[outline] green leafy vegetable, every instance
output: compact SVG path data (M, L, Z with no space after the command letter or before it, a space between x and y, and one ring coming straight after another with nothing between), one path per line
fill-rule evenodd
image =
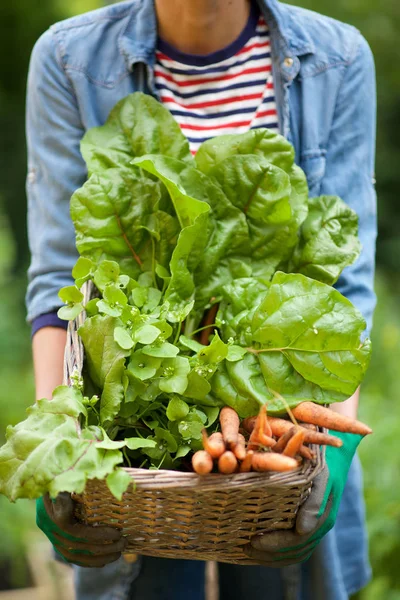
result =
M279 414L305 400L326 403L344 400L354 392L364 377L370 354L370 341L363 339L365 324L359 312L332 286L344 268L355 260L359 251L356 214L337 197L309 198L305 173L295 164L293 147L283 137L263 128L238 135L223 135L203 143L193 159L187 141L170 113L152 97L138 93L127 97L116 106L104 126L88 131L82 142L82 152L88 166L89 180L72 196L71 211L80 257L72 272L76 284L62 289L59 296L65 303L58 315L70 321L79 315L79 334L85 350L84 371L71 373L71 387L57 387L51 401L41 400L28 410L27 420L7 430L7 442L0 450L0 491L12 500L22 497L55 496L62 491L82 493L89 478L103 479L119 501L133 480L119 465L157 469L187 468L190 452L201 449L203 428L216 429L220 407L230 405L243 417L257 413L260 405L268 402L269 414ZM196 334L206 329L212 342L206 346L199 342ZM213 324L203 317L217 304L219 308ZM93 286L94 296L87 302L82 285Z

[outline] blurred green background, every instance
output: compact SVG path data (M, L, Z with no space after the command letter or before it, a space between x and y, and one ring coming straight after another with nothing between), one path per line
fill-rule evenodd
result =
M374 575L372 583L357 596L357 600L400 600L400 571L397 564L400 551L400 500L398 491L400 419L394 405L400 395L400 381L397 376L400 362L400 317L398 305L400 263L399 259L400 241L396 228L400 214L400 204L397 197L400 184L400 64L397 46L400 29L400 4L395 0L291 0L296 4L334 17L357 26L370 43L376 59L379 110L376 173L379 204L379 231L376 286L378 298L373 334L373 360L363 388L360 417L373 427L375 433L362 443L360 453L364 468L371 559ZM102 6L102 0L2 0L0 11L0 297L0 444L4 441L5 426L23 419L25 409L34 399L29 329L25 322L24 298L28 255L25 226L25 177L26 169L24 127L25 86L30 52L36 39L54 21ZM35 530L32 503L24 502L13 505L0 496L0 590L29 585L30 577L25 558L25 548L31 532Z

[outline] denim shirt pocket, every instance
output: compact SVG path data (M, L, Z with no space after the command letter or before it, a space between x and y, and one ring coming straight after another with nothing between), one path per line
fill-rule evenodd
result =
M309 189L309 196L311 197L319 195L322 180L325 174L326 160L326 151L322 149L305 151L301 154L300 165L306 176Z

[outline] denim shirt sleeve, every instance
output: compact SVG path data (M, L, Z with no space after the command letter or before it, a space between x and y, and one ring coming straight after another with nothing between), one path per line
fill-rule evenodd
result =
M376 131L376 91L374 62L369 46L361 35L357 34L357 45L352 59L346 69L337 99L334 117L328 143L326 159L326 168L320 191L321 195L338 195L357 212L359 219L359 236L362 246L361 254L355 263L344 270L335 287L344 295L360 310L367 322L367 334L370 333L373 312L376 300L374 290L375 246L377 230L376 196L374 186L375 141Z
M81 122L76 98L62 65L51 29L39 39L33 50L28 78L26 131L28 152L27 196L28 200L28 236L31 254L31 262L28 272L28 287L26 297L27 319L30 323L38 316L55 310L64 304L58 297L59 288L73 283L71 271L78 255L76 250L74 229L69 210L70 197L75 190L82 185L86 177L86 167L80 153L80 141L84 133Z

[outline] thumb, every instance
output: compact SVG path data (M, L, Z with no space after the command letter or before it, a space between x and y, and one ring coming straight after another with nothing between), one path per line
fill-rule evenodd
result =
M55 500L50 499L50 497L47 493L44 497L44 501L46 509L48 513L52 518L55 523L59 525L63 525L70 524L75 521L74 516L74 503L69 493L60 493Z
M308 498L300 508L296 520L296 525L295 527L298 534L303 535L310 535L320 524L321 517L325 512L329 494L328 484L329 478L329 467L326 465L322 472L317 475L313 482L310 494Z

